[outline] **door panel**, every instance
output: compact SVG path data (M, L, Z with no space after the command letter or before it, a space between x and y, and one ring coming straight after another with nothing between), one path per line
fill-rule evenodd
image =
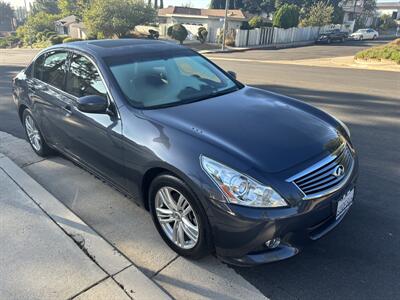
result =
M32 108L34 116L38 123L47 141L51 144L61 148L69 146L64 126L65 106L70 102L63 91L65 80L68 52L64 51L53 51L44 54L35 61L33 78L28 81L28 85L30 98L33 104Z
M122 124L117 115L88 113L79 111L77 107L77 98L91 95L97 95L108 98L105 86L97 69L90 60L84 56L77 54L72 54L66 80L66 92L71 95L70 98L71 104L70 111L65 117L65 129L70 137L69 150L70 154L112 181L122 188L126 188L126 181L124 175L125 168L123 161L123 153L120 142L122 131Z

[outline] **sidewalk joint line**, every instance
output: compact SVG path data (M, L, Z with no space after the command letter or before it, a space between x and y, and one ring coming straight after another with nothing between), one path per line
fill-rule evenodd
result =
M104 278L98 281L86 288L82 290L73 296L68 299L73 299L79 296L89 290L111 277L110 275L109 275Z
M43 161L47 160L47 158L43 158L37 161L24 164L19 167L23 169L26 167L33 165L37 163L43 162Z
M177 255L166 264L162 267L156 272L150 277L152 278L156 277L156 276L170 265L181 256Z

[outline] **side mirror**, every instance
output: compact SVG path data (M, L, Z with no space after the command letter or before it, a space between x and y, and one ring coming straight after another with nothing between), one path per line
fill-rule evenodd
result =
M88 95L90 96L85 96L78 99L78 103L77 107L80 111L90 113L105 113L107 112L108 104L108 100L105 98L101 96L95 95Z
M236 72L232 71L227 71L228 74L234 79L236 79L237 76Z

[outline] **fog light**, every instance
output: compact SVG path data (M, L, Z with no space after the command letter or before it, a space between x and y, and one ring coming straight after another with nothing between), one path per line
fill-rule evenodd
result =
M266 247L267 247L271 249L273 249L279 246L280 242L281 241L279 237L278 238L274 238L265 242Z

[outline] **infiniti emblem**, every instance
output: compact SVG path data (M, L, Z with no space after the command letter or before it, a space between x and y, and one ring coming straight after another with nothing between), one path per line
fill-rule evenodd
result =
M332 173L332 175L334 175L336 177L340 177L344 175L345 170L343 165L337 165L339 166L335 167Z

